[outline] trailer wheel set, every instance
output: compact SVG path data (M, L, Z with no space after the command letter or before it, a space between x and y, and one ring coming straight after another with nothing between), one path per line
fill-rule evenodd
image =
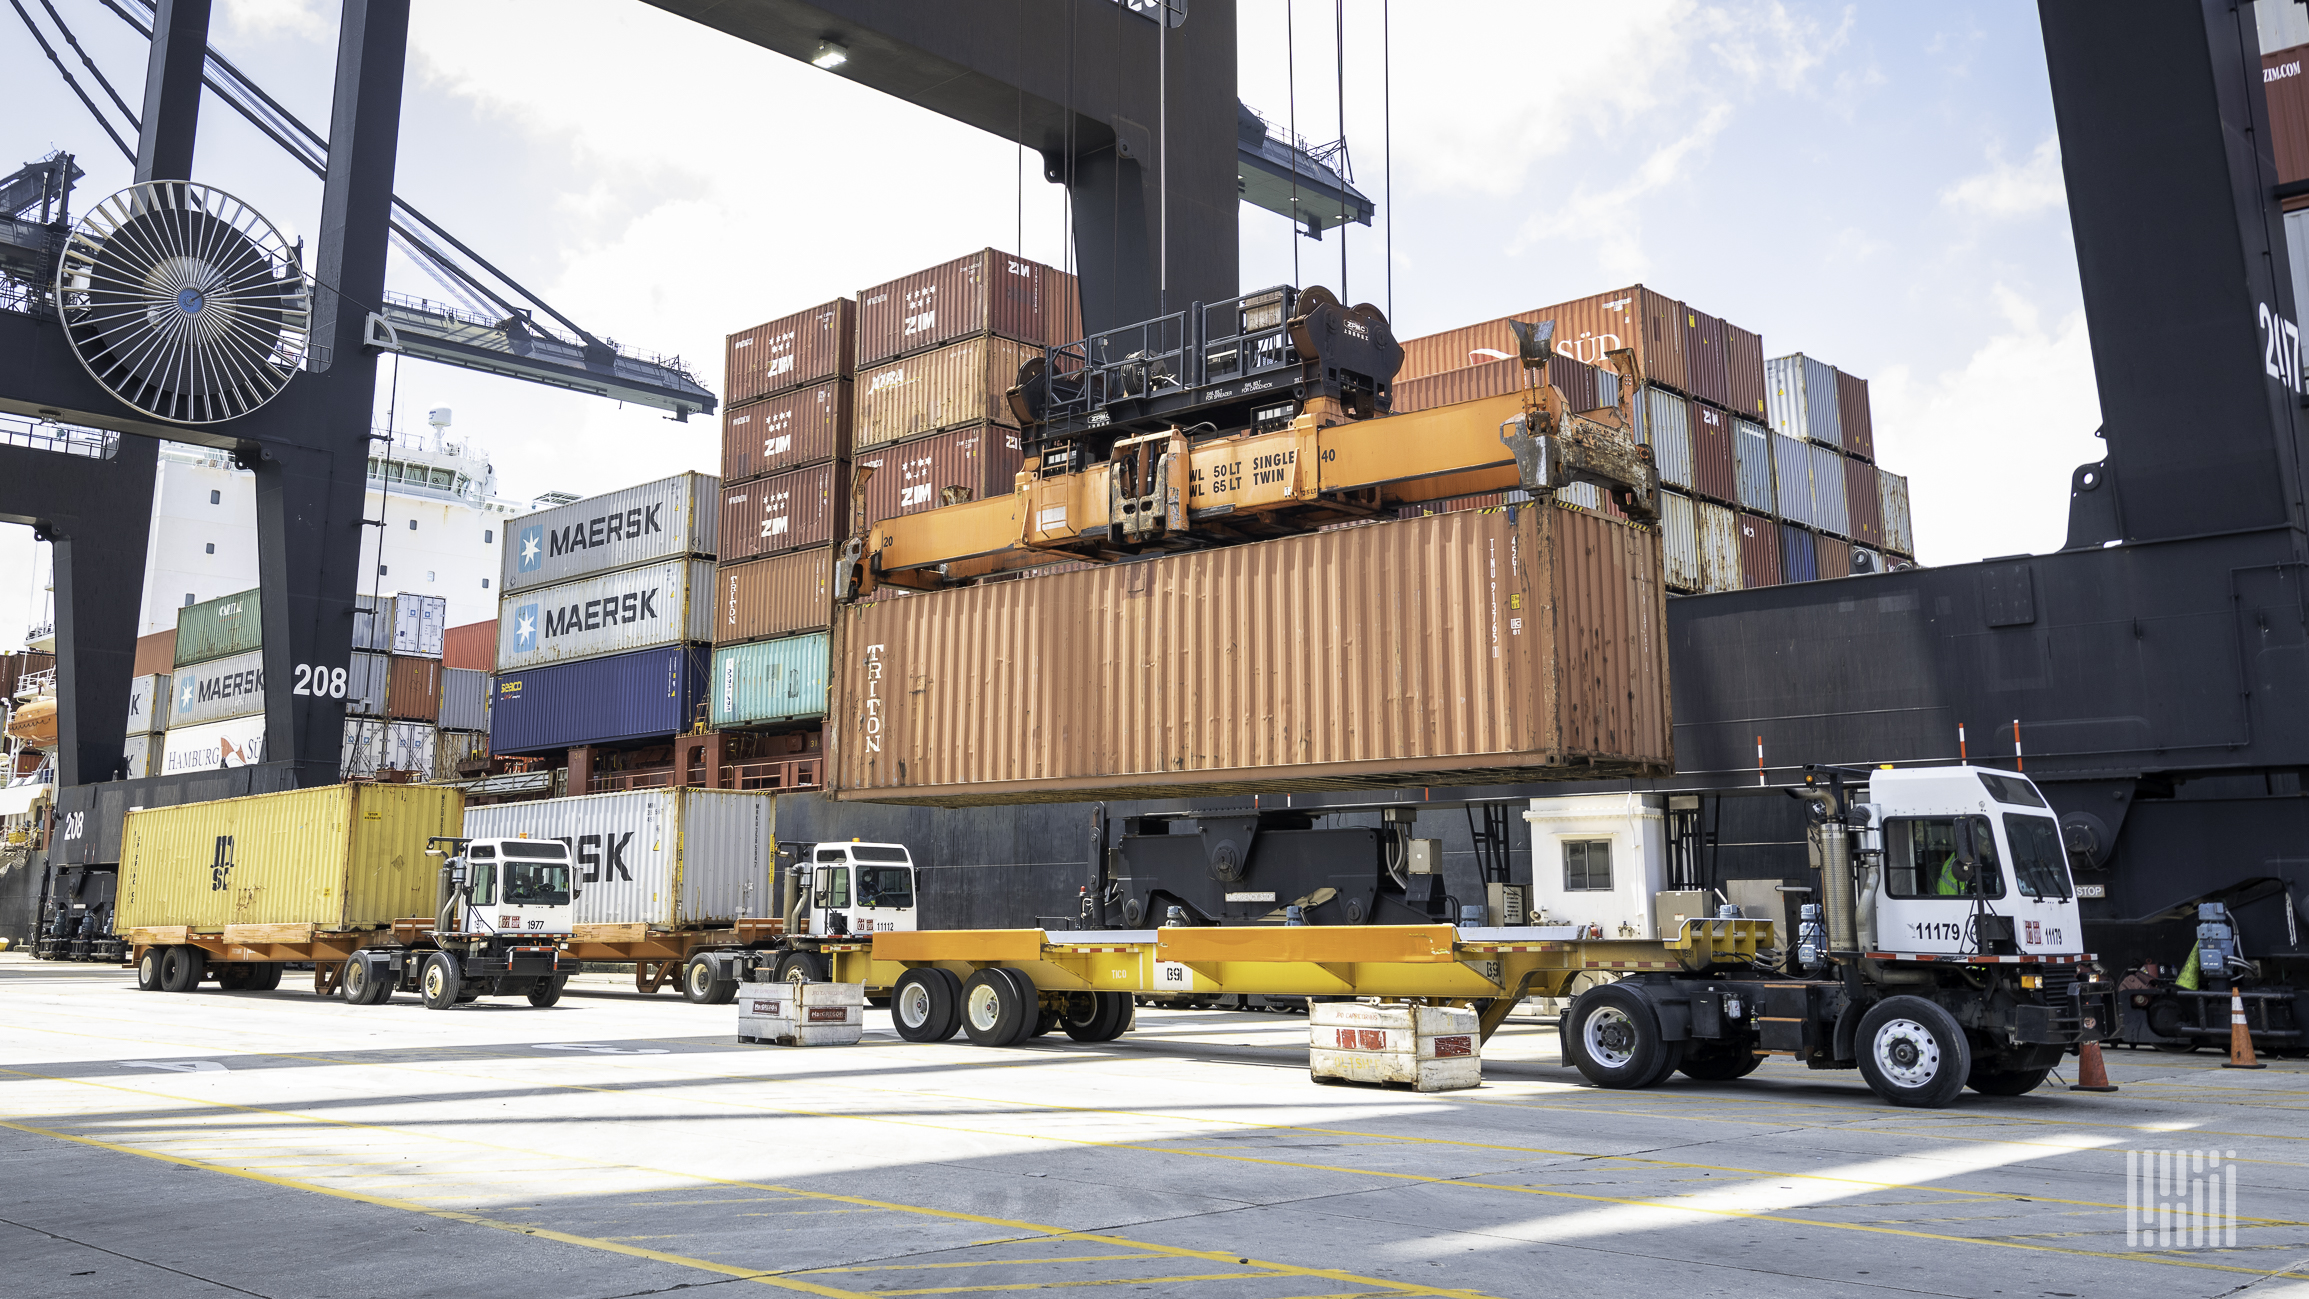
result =
M1105 991L1042 992L1025 972L997 965L974 970L966 979L950 969L918 965L898 975L891 998L892 1020L900 1037L917 1043L949 1040L959 1029L975 1046L1009 1047L1062 1028L1075 1041L1090 1043L1112 1041L1135 1023L1135 1008L1129 993Z

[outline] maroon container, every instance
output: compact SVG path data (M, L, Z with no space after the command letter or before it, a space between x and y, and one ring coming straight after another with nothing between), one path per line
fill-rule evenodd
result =
M2309 178L2309 76L2304 75L2309 46L2297 46L2262 55L2263 84L2271 123L2271 143L2280 184ZM2287 203L2288 208L2298 205L2299 199Z
M1507 359L1449 370L1394 385L1391 411L1401 414L1524 392L1527 380L1520 360ZM1567 356L1557 355L1549 360L1546 380L1563 392L1569 410L1581 413L1610 403L1599 399L1599 373L1606 373Z
M1883 532L1882 505L1878 489L1879 472L1873 465L1848 457L1843 463L1845 473L1848 523L1853 540L1871 549L1880 549L1884 545Z
M1724 323L1719 319L1697 311L1686 305L1683 312L1684 328L1684 364L1689 395L1721 407L1729 407L1729 370Z
M1733 418L1725 412L1697 401L1685 403L1693 456L1693 490L1696 495L1715 501L1737 505Z
M720 516L718 557L723 563L829 543L839 532L847 478L843 462L832 463L788 471L725 488Z
M1727 407L1737 414L1760 423L1768 423L1766 407L1766 383L1762 340L1760 335L1746 331L1726 322L1723 327L1727 365Z
M1683 305L1639 285L1405 341L1404 359L1396 377L1397 386L1419 378L1483 363L1498 356L1513 357L1517 345L1507 322L1554 321L1553 345L1557 354L1608 370L1607 352L1625 347L1636 351L1645 380L1685 392ZM1761 394L1761 346L1758 342L1758 398Z
M963 501L1011 494L1022 463L1018 430L994 425L976 425L882 446L857 454L856 466L875 470L866 483L865 498L868 523L941 507L947 488L961 488Z
M984 333L1040 345L1072 343L1082 335L1075 277L1040 263L987 248L948 263L859 291L856 362L868 366Z
M1813 538L1815 549L1817 575L1822 580L1852 576L1851 560L1852 547L1849 542L1821 534L1815 534Z
M1841 434L1841 447L1846 455L1869 461L1874 459L1873 435L1867 381L1839 371L1837 375L1837 397Z
M836 379L783 395L725 409L721 471L725 487L788 469L849 455L853 424L851 379Z
M1743 512L1738 515L1739 542L1744 586L1749 588L1781 585L1781 543L1779 526L1758 515Z
M856 332L854 303L846 297L727 336L724 405L735 405L833 378L851 376L855 369L854 355Z

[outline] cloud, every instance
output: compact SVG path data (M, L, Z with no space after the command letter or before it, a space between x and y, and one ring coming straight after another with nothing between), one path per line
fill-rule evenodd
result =
M1989 169L1959 181L1940 192L1940 202L1945 206L1970 215L1992 219L2019 217L2065 205L2066 195L2057 135L2049 137L2021 164L2012 164L2002 159L2000 147L1992 144L1988 152Z
M228 25L235 35L266 37L283 34L310 39L325 39L333 35L333 24L313 0L226 0L221 7Z

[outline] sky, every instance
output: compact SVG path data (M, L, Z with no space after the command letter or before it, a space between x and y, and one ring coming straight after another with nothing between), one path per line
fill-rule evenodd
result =
M1762 335L1768 357L1803 351L1870 380L1878 461L1910 479L1920 559L1933 565L2059 548L2071 468L2100 458L2098 411L2035 7L2008 1L1919 5L1664 1L1458 0L1439 24L1433 6L1373 0L1240 0L1238 84L1245 103L1317 144L1345 136L1357 181L1382 211L1345 238L1348 299L1379 303L1406 339L1639 282ZM718 391L725 334L988 245L1064 264L1064 196L1016 146L630 0L415 0L396 191L590 331L648 352L678 354ZM379 422L418 428L431 407L451 407L456 432L490 449L504 495L591 494L718 462L718 425L413 361L380 369ZM328 118L337 7L322 0L218 0L211 43L318 130ZM71 149L87 171L78 207L129 183L130 169L9 13L0 17L0 65L14 89L0 127L0 165ZM316 229L320 184L211 97L202 116L195 177L248 199L293 237ZM1243 210L1242 284L1340 282L1341 238L1296 241L1282 217ZM51 0L132 106L141 100L143 41L94 0ZM0 644L41 615L30 530L0 524ZM440 298L417 268L395 259L388 287Z

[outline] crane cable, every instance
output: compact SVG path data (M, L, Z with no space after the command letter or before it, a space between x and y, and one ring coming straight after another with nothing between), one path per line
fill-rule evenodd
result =
M1348 289L1348 201L1347 186L1350 165L1346 148L1344 81L1344 0L1334 0L1335 34L1335 66L1340 148L1334 170L1340 180L1340 232L1341 286L1339 296L1342 305L1352 301Z
M19 0L9 0L12 6L33 38L54 65L67 85L80 99L100 126L133 165L137 156L135 149L128 146L108 118L74 76Z
M1384 159L1383 190L1386 207L1385 228L1385 272L1387 315L1391 325L1394 319L1392 236L1393 212L1392 187L1391 78L1391 27L1389 9L1391 0L1382 0L1383 131Z
M1295 65L1295 33L1293 0L1285 0L1286 22L1286 57L1288 126L1290 138L1287 142L1287 153L1291 161L1291 220L1293 224L1292 252L1293 270L1292 282L1295 288L1301 286L1302 278L1300 267L1299 242L1302 232L1298 193L1298 136L1296 128Z

